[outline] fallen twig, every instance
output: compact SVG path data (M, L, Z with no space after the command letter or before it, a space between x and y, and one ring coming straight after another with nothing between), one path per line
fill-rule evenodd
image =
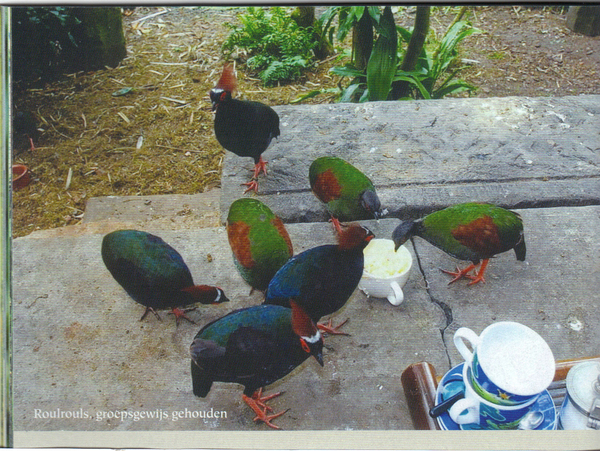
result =
M186 101L185 101L168 97L163 96L159 97L164 100L166 100L180 104L184 105L190 102Z
M317 66L318 65L324 64L338 57L340 55L336 54L335 54L323 60L317 62Z
M150 62L150 64L165 65L170 66L168 65L177 66L184 66L189 64L185 62L183 63L178 63L160 62Z
M68 171L67 179L65 185L65 190L68 190L70 186L72 180L73 172L72 168L70 167Z
M149 15L135 20L130 23L133 24L144 21L150 18L161 15L165 14L171 11L171 10L166 9Z

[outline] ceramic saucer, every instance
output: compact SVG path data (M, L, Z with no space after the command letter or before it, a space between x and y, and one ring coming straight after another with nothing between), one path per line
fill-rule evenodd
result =
M436 405L442 402L457 393L464 390L464 384L462 374L464 363L462 363L447 372L441 380L438 386L436 396ZM532 404L531 409L541 411L544 415L544 421L534 430L554 430L556 427L556 410L553 401L549 392L545 390L536 401ZM480 425L471 424L459 425L452 420L447 412L445 412L436 418L442 430L470 430L481 429Z

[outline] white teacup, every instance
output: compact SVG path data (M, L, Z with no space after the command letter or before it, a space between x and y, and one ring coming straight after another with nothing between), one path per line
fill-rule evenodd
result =
M407 282L412 264L412 257L406 246L401 246L396 253L394 242L388 239L372 239L364 250L364 268L363 275L359 283L359 288L368 296L379 298L387 298L392 305L398 305L402 303L404 299L402 288Z
M555 371L555 361L551 349L541 336L526 326L515 322L505 321L491 324L479 335L465 327L459 328L454 335L454 344L471 370L471 382L480 396L493 403L503 405L511 405L526 404L546 389L553 379ZM465 343L469 344L473 350L469 350Z
M464 398L458 401L449 409L448 413L452 420L458 424L462 425L470 424L482 429L513 429L517 428L522 418L530 411L531 405L535 402L536 398L531 398L528 402L514 406L499 405L488 401L480 397L475 391L471 383L471 369L466 363L463 368L463 379L465 387L465 394Z

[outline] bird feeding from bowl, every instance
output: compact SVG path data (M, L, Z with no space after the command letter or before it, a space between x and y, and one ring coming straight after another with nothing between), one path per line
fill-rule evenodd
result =
M372 239L364 250L364 266L363 275L359 284L359 288L368 296L379 298L386 298L393 305L398 305L402 303L404 299L402 288L407 282L412 264L412 257L406 246L401 246L396 253L394 242L388 239Z

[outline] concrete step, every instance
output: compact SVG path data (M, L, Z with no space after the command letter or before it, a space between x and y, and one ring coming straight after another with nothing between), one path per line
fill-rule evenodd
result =
M30 238L46 238L58 236L75 236L100 233L105 234L117 229L135 229L144 231L157 230L191 230L200 228L215 227L220 226L220 189L213 189L207 192L189 195L109 196L92 198L87 202L84 218L80 224L58 228L36 231L29 235Z
M99 254L103 233L40 237L35 234L13 240L14 406L14 431L94 430L98 431L137 430L266 430L266 426L253 424L253 415L241 401L240 386L216 383L206 399L194 398L191 389L188 347L200 327L232 310L262 303L261 293L248 294L250 289L235 270L224 226L173 230L159 227L150 229L178 249L192 270L195 282L220 285L232 301L215 306L202 306L189 314L199 325L183 323L176 328L173 317L161 311L162 322L150 315L142 322L138 321L144 310L125 293L106 270ZM440 375L462 361L452 344L452 333L461 325L479 332L494 321L513 320L530 326L546 339L558 360L600 354L600 315L598 301L600 240L596 236L600 226L600 206L520 209L524 220L527 249L527 262L517 262L513 253L504 253L491 261L484 284L468 287L464 281L447 286L448 279L438 268L452 269L456 261L419 238L406 244L415 258L402 305L395 307L382 299L368 298L358 289L343 309L334 316L334 323L351 318L345 329L351 337L326 337L325 367L310 361L267 390L285 390L285 394L270 403L276 411L293 408L275 422L287 430L374 430L413 429L400 383L400 374L409 364L424 360L432 363ZM207 412L211 409L227 411L227 418L187 419L176 421L95 419L109 411L174 411ZM331 226L326 223L286 224L296 252L335 240ZM34 418L34 409L72 411L75 406L92 415L95 421L64 418L44 421ZM389 237L398 223L396 219L363 222L379 237ZM154 446L140 437L139 447Z

